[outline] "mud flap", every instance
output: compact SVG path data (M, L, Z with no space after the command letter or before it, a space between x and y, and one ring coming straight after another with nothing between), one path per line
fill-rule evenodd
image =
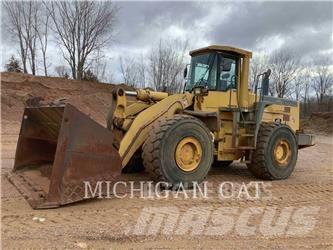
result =
M94 190L98 181L108 182L111 184L117 180L121 173L121 160L118 152L113 146L113 136L112 132L108 130L81 112L70 104L60 107L49 107L25 108L20 133L17 146L14 167L13 171L8 176L9 180L14 184L27 200L34 209L56 207L89 198L100 194L104 195L109 191L105 187L101 188L101 193L97 192L93 195ZM85 182L89 183L91 188L88 193L85 192L87 188Z

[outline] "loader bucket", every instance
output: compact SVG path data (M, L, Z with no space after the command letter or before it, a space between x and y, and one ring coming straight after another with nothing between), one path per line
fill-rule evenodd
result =
M87 189L84 182L89 182L90 186L89 188L94 191L97 181L106 181L115 182L121 173L121 160L117 151L113 146L113 136L111 132L81 112L69 103L63 106L51 107L25 108L19 137L16 152L14 167L13 171L8 175L9 179L25 197L31 206L35 209L56 207L89 198L94 195L90 191L86 197L85 189ZM103 187L102 194L107 191Z

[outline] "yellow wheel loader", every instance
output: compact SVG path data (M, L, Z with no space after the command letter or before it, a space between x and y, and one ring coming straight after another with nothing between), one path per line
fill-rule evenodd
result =
M314 136L302 133L299 127L299 104L294 101L268 96L270 69L258 76L254 91L248 89L249 65L252 53L245 50L228 46L213 45L190 52L191 58L190 68L183 70L186 83L183 93L171 94L143 89L132 91L126 91L122 88L116 88L113 93L111 109L107 117L107 128L103 127L69 104L53 107L25 108L17 148L14 169L9 176L10 181L21 191L33 208L44 208L55 207L88 198L85 193L84 181L92 186L99 181L115 182L121 174L123 168L141 160L146 170L155 181L166 181L172 186L186 184L190 187L193 182L201 182L207 175L214 161L215 166L226 166L236 159L246 163L250 172L256 177L270 180L287 179L294 169L297 159L298 149L314 145Z

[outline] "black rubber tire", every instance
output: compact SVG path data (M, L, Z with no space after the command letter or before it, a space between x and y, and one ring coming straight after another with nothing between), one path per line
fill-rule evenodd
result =
M212 167L217 168L225 168L231 165L233 161L229 160L231 161L219 161L215 159L212 165Z
M127 164L122 170L122 173L134 173L143 172L145 169L143 165L142 157L141 156L141 152L136 152L138 153L135 153Z
M206 125L196 118L188 115L180 115L176 114L171 118L163 118L159 119L154 123L147 139L143 146L143 151L142 155L143 163L146 169L155 181L165 181L169 183L169 186L177 187L181 182L184 187L191 187L193 182L202 182L209 172L213 159L213 141L209 130ZM198 167L192 171L187 172L180 169L177 164L175 158L175 151L176 147L181 140L190 136L196 138L202 146L202 157Z
M290 176L294 169L297 161L298 148L296 138L294 134L290 128L284 125L277 124L273 123L262 123L259 132L258 136L256 149L252 157L252 162L248 164L248 168L253 175L261 179L274 180L286 179ZM273 156L274 150L275 145L280 138L287 140L291 150L291 156L286 166L284 167L279 167Z

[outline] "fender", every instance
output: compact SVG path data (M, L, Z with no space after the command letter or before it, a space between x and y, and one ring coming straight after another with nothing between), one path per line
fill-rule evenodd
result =
M199 111L185 110L184 113L196 117L206 124L210 131L214 132L218 132L219 131L221 127L221 123L219 113L217 112L211 112Z
M151 127L154 122L158 119L162 117L170 117L177 113L182 111L193 104L193 95L189 93L185 93L183 94L179 94L171 95L164 99L147 108L143 111L137 115L130 127L120 142L119 153L122 160L122 167L125 167L126 165L137 150L140 148L147 138Z

